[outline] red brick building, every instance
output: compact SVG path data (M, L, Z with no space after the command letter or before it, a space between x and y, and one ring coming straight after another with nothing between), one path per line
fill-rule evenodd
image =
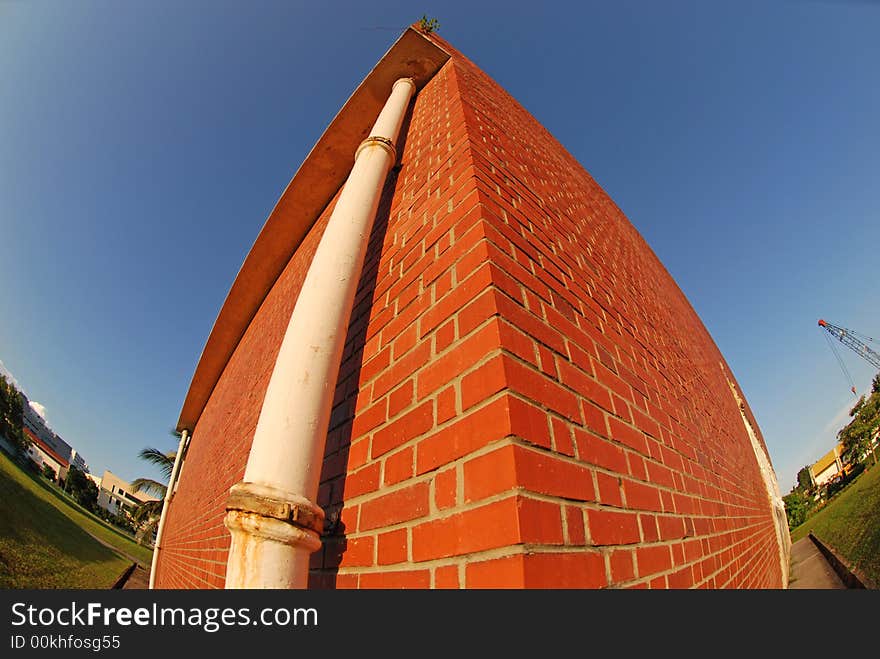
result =
M398 165L387 180L369 243L336 387L317 502L327 514L321 548L312 555L309 585L318 588L597 588L784 587L787 581L788 533L773 472L757 425L718 349L678 286L623 213L572 156L492 78L436 36L410 30L391 48L338 115L282 196L237 278L202 355L178 425L193 435L169 511L155 576L158 588L223 588L231 534L224 525L229 488L241 481L265 393L288 319L353 157L395 79L410 75L419 86L397 144Z

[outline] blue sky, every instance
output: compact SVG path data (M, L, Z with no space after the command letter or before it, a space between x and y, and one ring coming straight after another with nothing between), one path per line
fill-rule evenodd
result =
M815 323L819 317L876 337L880 332L876 263L880 232L880 89L876 75L880 54L880 4L867 2L764 1L760 2L444 3L421 7L408 2L150 2L0 0L0 360L30 397L44 405L51 426L83 454L98 475L106 468L127 479L156 474L135 456L143 446L176 447L169 431L175 424L198 357L229 287L276 199L332 117L404 27L426 13L439 19L441 34L506 88L573 153L631 219L679 283L728 360L759 422L784 491L792 487L797 470L828 451L854 397ZM868 389L873 370L840 346L859 389Z

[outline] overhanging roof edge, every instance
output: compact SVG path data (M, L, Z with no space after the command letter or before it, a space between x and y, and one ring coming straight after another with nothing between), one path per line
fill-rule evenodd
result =
M256 239L233 283L204 346L183 405L176 429L193 431L222 373L263 301L310 229L345 181L353 163L355 151L368 132L396 79L411 76L420 90L451 56L447 51L413 28L407 28L366 77L342 107L307 156L283 192Z

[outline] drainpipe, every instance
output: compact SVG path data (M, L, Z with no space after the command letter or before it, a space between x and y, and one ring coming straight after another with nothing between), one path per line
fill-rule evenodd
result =
M396 159L395 142L416 86L410 78L398 79L369 136L356 151L354 164L337 202L308 271L287 328L266 392L242 482L230 488L225 523L232 536L226 572L226 588L307 588L309 555L319 548L325 512L315 503L317 494L333 397L354 299L361 274L367 244L387 175Z
M163 534L164 529L179 472L183 462L183 456L185 452L189 435L189 430L183 430L180 439L165 496L158 526L156 540L153 553L149 582L149 589L154 589L156 572Z

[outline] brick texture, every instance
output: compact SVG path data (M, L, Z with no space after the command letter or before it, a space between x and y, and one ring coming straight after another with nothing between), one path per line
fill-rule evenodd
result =
M728 384L732 378L719 351L679 288L629 221L575 159L511 97L476 66L438 39L454 56L418 94L404 128L399 169L390 175L372 234L338 380L318 501L329 514L323 548L312 557L311 587L362 588L691 588L780 587L782 578L771 508L742 419ZM222 588L229 535L222 523L227 490L241 478L274 359L304 276L333 204L315 225L264 302L226 368L198 424L167 525L166 541L157 575L159 588Z

